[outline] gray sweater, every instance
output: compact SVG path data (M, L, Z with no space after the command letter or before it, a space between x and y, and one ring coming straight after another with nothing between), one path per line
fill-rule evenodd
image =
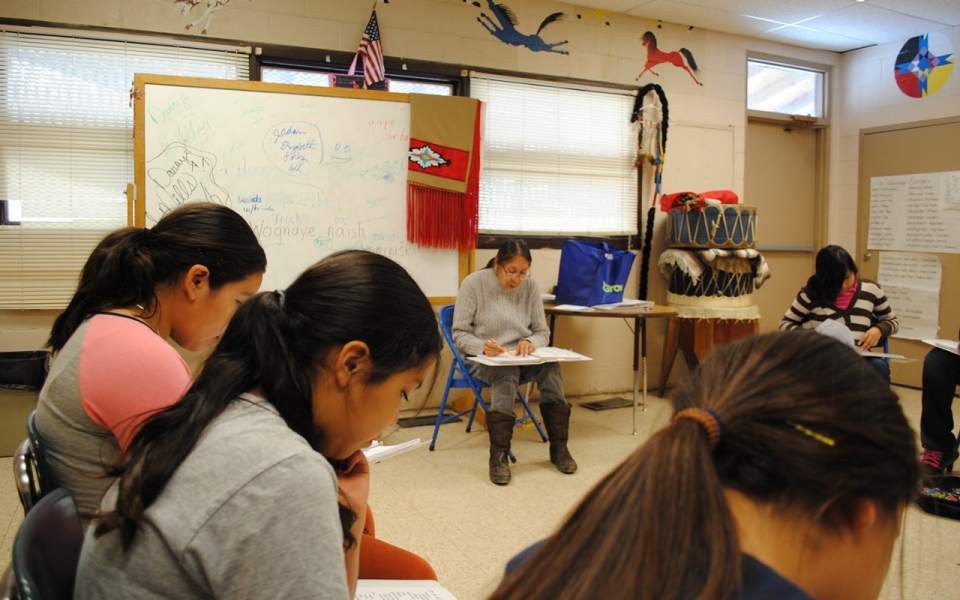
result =
M197 445L175 473L155 502L146 510L144 519L130 549L123 553L118 530L96 538L87 530L76 582L75 598L201 599L220 598L348 599L342 530L337 507L338 485L332 466L279 418L272 406L254 396L245 394L209 425ZM112 508L116 497L114 485L104 497L104 508Z
M549 333L538 284L529 276L516 289L508 290L499 281L493 269L482 269L465 278L458 294L455 307L452 330L454 342L460 352L466 355L482 355L484 340L493 339L512 351L521 340L526 339L537 348L549 345Z

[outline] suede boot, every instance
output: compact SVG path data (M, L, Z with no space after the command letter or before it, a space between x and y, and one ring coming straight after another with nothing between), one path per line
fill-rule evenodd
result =
M491 410L487 412L487 426L490 437L489 477L492 482L499 485L504 485L510 482L511 476L508 453L510 449L512 436L516 418L513 413L504 412Z
M567 445L571 408L570 404L548 403L540 403L540 410L549 440L550 448L549 452L551 461L561 473L572 474L577 470L577 464L568 451Z

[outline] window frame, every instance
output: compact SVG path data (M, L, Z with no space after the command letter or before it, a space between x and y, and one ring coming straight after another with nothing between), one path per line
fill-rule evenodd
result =
M23 175L4 179L8 195L0 207L0 250L5 259L0 266L0 310L62 309L74 294L79 271L98 242L109 232L131 224L130 193L135 170L134 123L132 108L121 119L115 107L127 105L128 85L127 76L142 68L168 64L156 70L182 72L184 64L203 65L203 69L186 69L187 73L206 71L247 80L252 48L241 43L185 39L164 35L148 36L95 29L67 29L25 26L4 26L4 34L18 37L4 45L12 53L27 49L27 58L49 52L57 55L72 51L83 59L62 75L114 102L112 111L93 121L83 109L66 121L51 119L41 110L39 119L35 108L25 113L13 99L18 92L35 93L25 86L17 87L20 71L8 71L8 87L0 92L11 111L3 113L6 132L4 149L16 158L23 152L28 157L12 164L22 169L33 169L52 178L63 172L40 167L28 156L42 151L54 136L70 135L72 145L64 153L73 169L88 168L92 156L116 157L105 168L111 175L88 180L71 176L67 180L69 195L57 197L57 191L41 194L32 189L39 185ZM49 214L38 218L37 214L18 222L10 220L10 200L22 198ZM71 213L79 205L92 200L110 205L108 210ZM89 64L99 65L103 60L111 61L107 85L98 87L102 71L92 70ZM61 69L62 63L37 61L38 68ZM119 190L105 197L99 192L119 186ZM72 105L55 103L51 107L72 109ZM11 65L17 65L16 54L11 54ZM81 101L89 96L73 96Z
M623 235L560 235L513 233L487 232L481 231L478 236L477 249L497 249L505 241L513 239L522 238L531 249L561 249L563 242L572 239L586 241L607 243L615 247L633 250L641 250L643 241L643 227L645 208L642 201L642 181L639 169L635 169L638 193L634 225L636 233ZM605 91L631 93L636 94L637 88L633 86L573 78L557 77L541 74L532 74L486 68L482 70L464 71L465 79L464 95L470 96L470 75L484 76L496 78L526 80L556 85L589 88Z
M821 101L823 109L821 117L812 117L805 115L793 115L785 113L758 110L747 108L747 117L758 121L788 124L798 128L823 128L829 126L831 113L830 94L832 67L828 65L756 52L747 52L745 68L749 72L749 63L759 63L822 74ZM749 74L744 82L745 98L749 103Z

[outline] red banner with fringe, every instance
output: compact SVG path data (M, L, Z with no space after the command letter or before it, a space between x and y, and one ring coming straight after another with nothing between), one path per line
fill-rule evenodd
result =
M480 156L480 130L481 108L479 101L470 98L430 96L411 94L411 138L408 166L407 221L407 240L419 246L466 251L475 249L477 239Z

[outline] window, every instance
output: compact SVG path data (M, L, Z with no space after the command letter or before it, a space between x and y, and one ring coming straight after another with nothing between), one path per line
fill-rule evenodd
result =
M759 59L748 59L747 104L748 110L787 115L795 115L822 119L826 117L825 104L825 83L826 73L822 70L790 65Z
M130 90L134 72L230 79L248 79L249 54L236 48L211 50L126 41L84 39L67 35L28 33L8 30L0 33L0 196L10 225L0 225L0 308L62 308L73 294L80 268L95 245L107 231L128 225L127 183L133 182L133 111L130 104Z
M261 77L264 82L305 85L321 87L332 87L331 72L292 69L288 68L263 67ZM390 91L397 93L412 93L442 95L448 96L453 95L453 85L448 83L431 82L416 80L395 78L388 75Z
M628 91L580 87L557 83L476 75L471 78L471 95L485 103L481 172L479 228L482 232L507 235L602 236L635 235L637 231L636 130L629 121L635 97Z

